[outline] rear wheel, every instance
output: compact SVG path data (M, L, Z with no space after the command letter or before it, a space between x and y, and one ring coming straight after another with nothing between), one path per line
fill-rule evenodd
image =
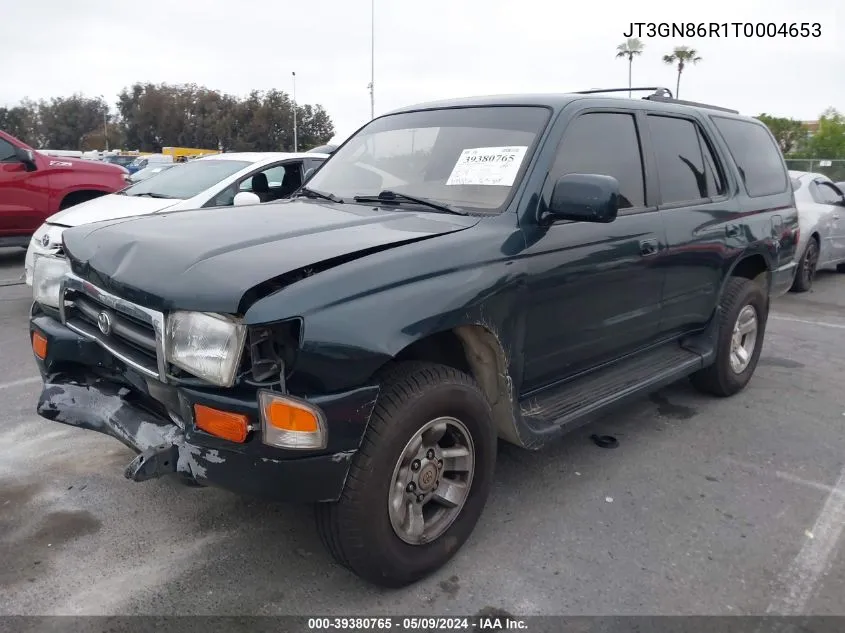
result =
M839 263L841 264L837 264L836 268L837 272L841 273L845 273L845 263Z
M791 290L794 292L807 292L812 286L813 280L815 276L819 258L819 245L815 238L811 238L808 243L804 254L799 263Z
M336 560L366 580L385 587L400 587L417 581L444 565L466 541L480 517L491 487L496 453L496 436L488 402L471 376L445 365L415 362L398 364L384 376L381 392L363 441L351 467L344 492L337 503L317 505L317 523L322 540Z
M696 388L704 392L723 397L730 396L742 390L749 382L755 370L762 347L769 306L769 301L763 286L751 280L735 277L728 280L723 294L717 343L716 356L714 363L691 376L691 381Z

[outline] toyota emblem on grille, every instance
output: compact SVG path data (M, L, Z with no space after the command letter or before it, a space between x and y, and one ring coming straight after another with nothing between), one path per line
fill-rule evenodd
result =
M50 244L50 237L47 233L42 237L41 241L41 245L45 248L47 248Z
M100 330L104 335L109 335L110 331L111 333L112 324L110 315L106 312L100 312L97 318L97 323Z

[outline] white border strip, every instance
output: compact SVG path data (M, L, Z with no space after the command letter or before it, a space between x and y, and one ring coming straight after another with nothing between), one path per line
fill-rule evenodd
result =
M38 382L42 380L40 376L17 380L5 383L0 383L0 390L6 389Z

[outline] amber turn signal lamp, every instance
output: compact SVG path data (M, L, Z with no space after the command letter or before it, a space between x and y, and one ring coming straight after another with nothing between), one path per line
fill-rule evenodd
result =
M194 404L195 423L196 427L211 435L234 442L241 443L245 442L249 429L248 417L246 415L223 411L199 404Z
M45 360L47 355L48 342L46 338L38 332L34 332L32 336L32 347L35 355L41 360Z
M262 425L262 441L266 444L282 448L303 449L319 449L325 447L327 436L322 412L317 408L304 401L268 391L260 391L259 396Z

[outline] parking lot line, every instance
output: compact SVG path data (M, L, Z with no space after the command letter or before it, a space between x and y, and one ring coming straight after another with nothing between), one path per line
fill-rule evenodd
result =
M780 578L784 592L772 600L766 613L784 615L801 615L831 560L845 525L845 468L844 468L826 501L813 527L805 537L804 544L796 557Z
M758 465L729 457L722 457L723 461L743 468L763 477L770 476L802 486L818 490L829 494L845 496L845 489L839 490L834 486L820 482L802 478L785 471L768 469Z
M41 376L37 376L28 378L21 379L5 383L0 383L0 390L11 388L23 385L37 382L41 380Z
M845 324L839 324L822 321L802 319L775 314L771 314L768 318L773 319L801 323L834 328L841 329L845 329Z

